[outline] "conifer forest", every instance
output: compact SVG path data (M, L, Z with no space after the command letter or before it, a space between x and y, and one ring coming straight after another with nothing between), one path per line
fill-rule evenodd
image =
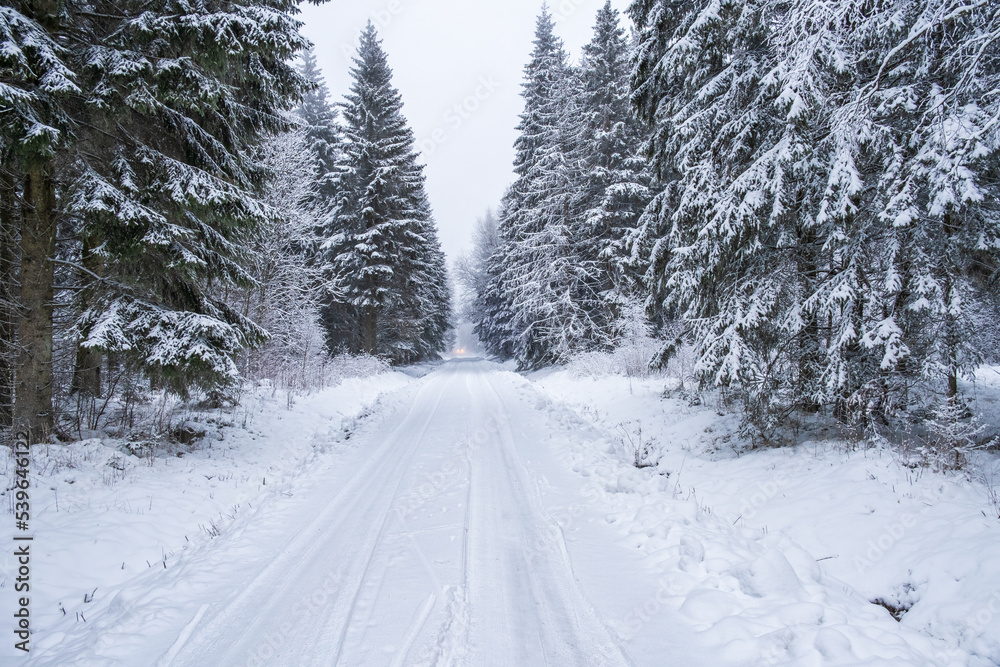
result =
M381 0L0 0L0 619L0 665L296 665L822 667L838 665L976 667L1000 666L1000 3L984 0Z

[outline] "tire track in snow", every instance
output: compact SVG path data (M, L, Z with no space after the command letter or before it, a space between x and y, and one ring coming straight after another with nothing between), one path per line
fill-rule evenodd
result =
M446 377L439 380L440 388L432 407L427 413L419 430L419 434L413 438L404 458L397 467L396 479L389 501L382 512L377 533L366 543L365 550L364 568L358 580L348 613L340 635L336 657L333 662L334 666L340 664L348 629L351 621L357 612L357 607L362 588L370 572L375 550L383 538L387 524L404 477L410 469L410 465L425 435L428 428L435 418L451 378ZM416 413L412 409L407 418L394 433L393 437L405 437L407 420ZM384 568L379 574L379 589L385 578L386 572Z
M402 637L402 645L395 651L389 664L414 664L409 658L419 637L442 599L446 599L449 587L443 585L424 551L414 537L421 533L433 534L440 526L417 530L412 529L409 522L416 516L408 517L401 507L392 508L399 496L399 484L389 508L397 510L399 533L391 536L380 534L375 548L390 554L380 553L378 567L371 567L364 573L362 586L373 590L365 596L363 605L360 597L343 627L339 661L349 665L370 664L372 647L385 642L385 637L370 639L371 630L384 631L374 619L381 603L385 604L385 597L391 597L394 591L382 592L388 577L393 574L393 546L398 557L401 543L406 542L406 553L416 559L420 567L433 583L431 592L414 601L414 610L405 627L397 634ZM433 456L444 442L438 437L427 437L427 430L432 423L452 423L446 411L441 410L441 398L430 411L415 405L411 407L410 413L427 414L423 429L414 437L414 453ZM454 390L449 391L462 373L462 365L450 365L435 374L441 375L442 395L449 394L449 406L457 402ZM353 662L348 660L348 646L355 657ZM431 502L428 496L421 504ZM412 468L412 455L407 467ZM358 607L365 607L360 615ZM354 637L348 637L352 630Z
M547 515L527 479L530 475L518 454L508 406L485 371L477 377L483 391L473 392L473 398L486 404L478 411L494 414L498 428L490 444L480 448L473 472L473 486L480 478L479 493L473 496L477 511L473 513L475 530L470 531L471 566L469 599L471 623L469 649L475 652L470 664L630 665L632 661L578 586L558 525ZM496 581L496 569L506 574L505 581ZM516 540L504 539L503 533L516 534ZM496 590L490 590L488 581L492 581Z
M487 420L473 410L467 423L466 445L464 454L468 475L464 506L463 523L461 533L462 539L460 584L447 587L446 592L447 602L445 617L434 645L434 655L430 663L435 667L449 667L464 664L468 642L469 622L468 592L469 588L469 535L472 518L473 490L472 470L473 466L473 456L477 447L477 436L480 432L487 434ZM471 402L472 395L472 374L467 374L465 380L466 392Z
M447 384L446 377L433 377L419 392L413 404L431 408L422 412L411 409L369 462L363 466L269 565L247 582L244 588L216 609L205 626L197 631L170 661L162 660L161 665L181 665L280 664L283 654L289 654L304 643L291 636L282 637L278 646L264 643L267 631L296 601L309 598L300 590L286 587L288 580L297 573L304 584L334 581L337 585L361 585L364 577L350 574L369 565L370 553L377 541L368 537L361 542L370 549L352 549L344 555L347 565L334 574L326 564L339 560L334 558L321 562L322 548L331 546L323 535L331 533L350 533L351 523L356 527L365 501L389 500L379 512L378 535L382 532L400 481L406 473L418 442L406 438L408 428L418 415L423 417L422 430L426 430L443 398ZM356 599L357 588L337 591L335 604L323 617L326 622L336 617L346 593L352 607ZM321 641L313 647L333 661L339 656L340 647L328 647ZM329 629L323 622L309 640L330 636ZM419 396L436 388L433 399ZM392 493L380 493L389 486L393 487ZM290 664L298 664L290 654ZM311 595L316 586L307 587ZM301 633L306 628L292 628Z
M472 665L631 665L632 661L578 585L559 526L545 510L531 472L520 457L511 421L544 435L548 417L521 405L513 413L504 399L510 388L497 389L489 363L453 363L430 375L400 416L358 439L365 444L388 432L372 458L325 504L314 503L318 513L269 566L250 578L243 590L204 615L208 620L177 653L174 664L361 665L395 664ZM419 471L462 455L449 444L454 436L464 436L466 468L431 491L410 515L393 512L405 505L402 489L419 483ZM266 638L295 602L328 585L334 583L327 602L302 615L273 643ZM461 519L446 512L465 501Z

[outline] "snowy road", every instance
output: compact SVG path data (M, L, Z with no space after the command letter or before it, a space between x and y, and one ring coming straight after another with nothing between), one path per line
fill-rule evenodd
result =
M752 457L700 459L687 448L672 452L673 462L639 470L630 464L618 433L597 423L598 411L578 413L543 387L544 376L522 377L484 361L452 361L420 379L399 375L364 379L263 412L256 426L228 429L227 441L132 472L129 485L90 484L64 511L49 511L37 577L54 588L40 610L37 645L26 665L191 666L263 665L596 667L613 665L746 667L923 666L985 667L997 664L986 651L978 657L952 639L897 620L851 582L854 559L830 557L851 542L846 536L807 551L789 536L792 529L827 528L816 509L781 532L739 521L744 513L772 501L783 508L769 520L828 497L810 487L812 479L855 463L861 491L871 491L870 460L823 462L808 452L779 451ZM706 435L718 416L704 409L668 412L655 381L633 395L631 380L620 378L589 389L644 410L647 424L671 424L661 437L681 439L695 427L677 424L686 415ZM960 613L956 627L983 630L993 597ZM703 501L700 489L729 488L731 499L717 511ZM79 468L66 468L46 483L65 478L61 495L84 483ZM914 507L930 496L895 497L885 506ZM53 535L78 536L64 557ZM700 480L684 471L688 455L705 471ZM101 492L101 506L83 505L80 499ZM162 561L147 560L148 547L163 549ZM830 513L854 522L857 513Z
M557 461L539 447L546 417L513 395L512 387L482 361L453 361L424 379L410 403L370 432L358 436L371 452L366 464L312 507L310 516L271 561L225 602L203 608L160 663L176 665L411 665L415 664L526 665L631 665L616 636L589 601L576 576L559 525L542 501L551 480L563 474Z

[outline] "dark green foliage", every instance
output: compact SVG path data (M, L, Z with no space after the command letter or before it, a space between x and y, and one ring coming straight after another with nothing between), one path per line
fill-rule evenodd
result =
M335 185L337 199L333 212L321 232L320 262L326 274L331 303L324 315L332 348L359 349L388 357L397 362L408 362L426 358L442 351L449 320L450 298L445 266L425 190L425 178L414 147L414 137L403 116L401 96L391 83L392 73L373 25L363 33L351 73L355 81L343 105L343 141Z

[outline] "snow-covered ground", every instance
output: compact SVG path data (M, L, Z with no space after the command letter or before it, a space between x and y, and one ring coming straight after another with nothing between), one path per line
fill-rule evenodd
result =
M296 399L289 409L287 396L263 388L234 410L203 413L190 426L208 435L193 447L178 446L173 454L132 455L117 441L94 440L36 449L32 469L33 586L31 591L32 663L110 662L122 655L122 664L149 664L144 656L153 655L186 618L191 604L226 588L242 571L243 563L228 550L228 545L241 545L243 535L273 513L280 512L313 485L320 472L332 468L350 449L340 445L371 410L377 410L380 397L408 385L412 379L396 371L371 377L346 379L337 387ZM12 541L13 518L8 512L0 527L3 551L0 561L0 592L5 610L14 608ZM0 647L0 663L24 656L5 640ZM10 459L0 461L8 489L12 474ZM266 543L248 549L255 559L267 555ZM11 494L4 493L4 508L11 509Z
M35 463L32 654L15 662L10 640L0 648L3 664L348 665L1000 665L1000 523L983 480L904 467L887 449L853 449L831 437L790 448L743 453L735 433L737 417L664 394L665 379L583 378L561 369L524 377L483 361L456 359L436 369L355 379L287 406L281 401L255 396L246 408L217 416L200 445L150 459L127 455L97 440L39 451ZM8 519L3 527L2 593L9 602L13 568ZM994 380L983 378L983 401L1000 394ZM906 611L898 621L873 599ZM630 466L636 447L647 468Z
M694 405L666 389L675 385L665 379L603 376L598 379L560 370L533 374L536 385L556 403L603 427L620 459L633 456L633 444L641 441L655 467L621 474L617 482L600 489L617 468L587 447L578 448L579 470L596 479L600 498L617 506L615 520L668 591L663 606L676 608L706 636L731 642L732 652L773 656L775 664L877 664L876 656L889 660L884 664L1000 665L1000 506L994 493L1000 486L1000 467L992 455L979 456L971 471L942 474L904 465L892 450L851 445L821 427L800 446L746 452L737 435L738 418L711 405ZM1000 375L995 368L984 368L971 389L985 422L996 422ZM882 608L865 602L880 600L903 614L898 623ZM657 492L652 480L668 475L665 492ZM895 658L878 647L902 643ZM670 537L679 528L683 538Z

